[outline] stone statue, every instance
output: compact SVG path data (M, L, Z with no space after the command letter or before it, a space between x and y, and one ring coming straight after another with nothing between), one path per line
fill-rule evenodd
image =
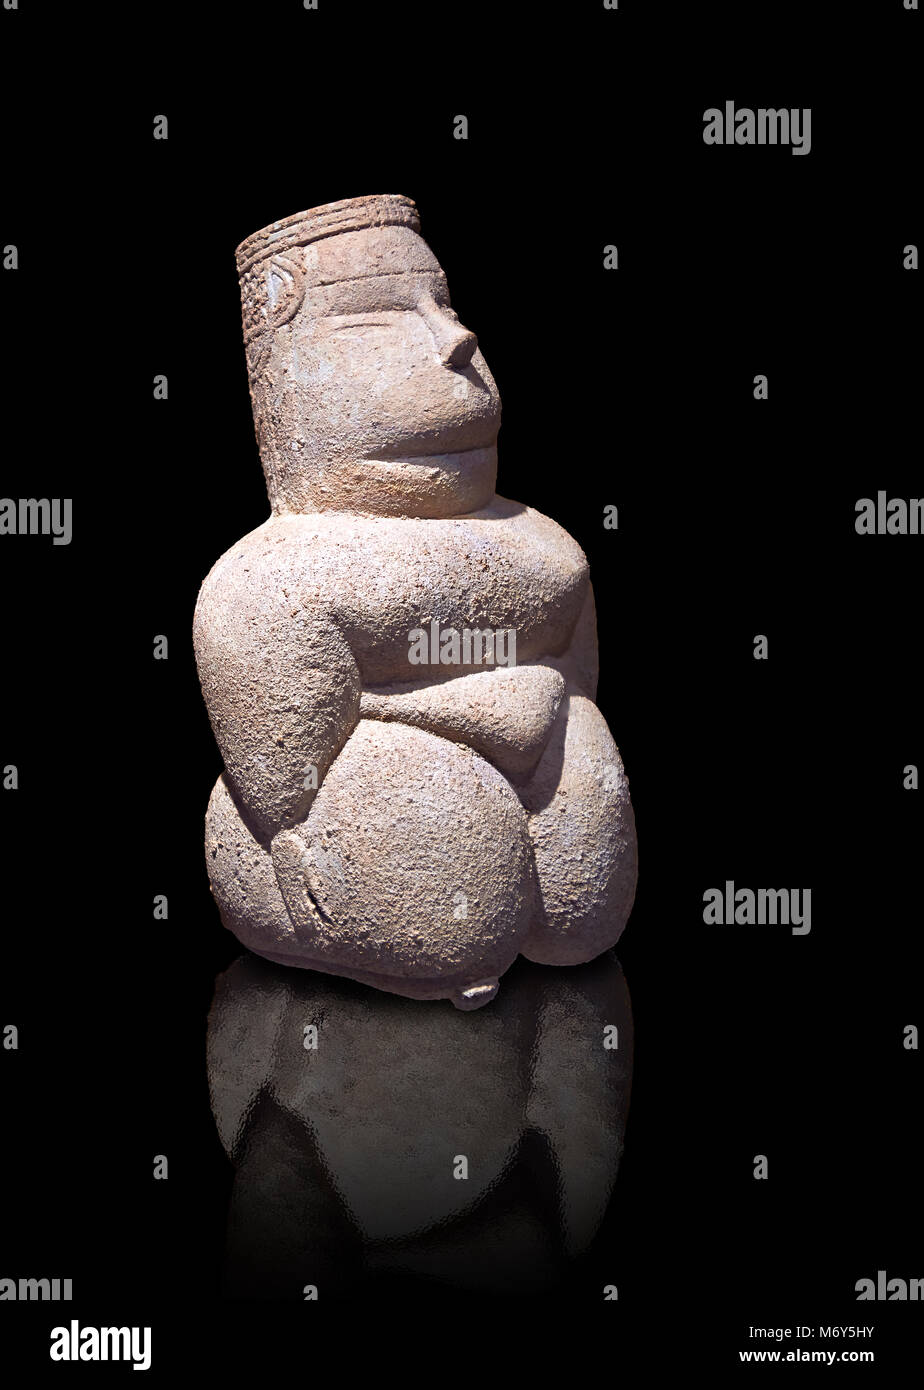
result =
M224 766L205 815L210 884L224 924L251 950L271 960L338 975L416 999L448 998L461 1010L489 1003L518 952L535 962L564 966L588 961L617 942L632 906L637 873L634 819L621 758L595 702L598 663L593 599L584 552L553 520L495 494L500 397L474 336L451 309L445 275L421 237L415 204L393 195L348 199L295 215L250 236L237 250L251 398L272 516L221 556L201 586L193 626L199 678Z

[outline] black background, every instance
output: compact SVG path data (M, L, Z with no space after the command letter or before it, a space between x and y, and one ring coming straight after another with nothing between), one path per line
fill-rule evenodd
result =
M902 767L924 761L920 717L920 537L858 537L856 499L924 493L917 440L921 280L901 267L904 245L920 241L920 16L900 6L710 5L411 6L333 3L80 10L24 2L2 18L4 206L1 241L19 246L20 270L3 274L4 495L74 498L73 544L16 536L0 544L5 651L1 762L19 765L21 789L0 796L5 909L0 1022L19 1025L20 1051L3 1053L2 1276L72 1276L72 1305L3 1305L2 1335L35 1377L49 1374L47 1330L61 1320L152 1325L155 1375L189 1364L316 1372L320 1353L380 1356L383 1373L408 1354L423 1373L479 1375L489 1326L520 1368L559 1347L579 1374L601 1355L614 1374L631 1346L659 1365L733 1367L750 1325L876 1324L877 1369L898 1369L921 1327L919 1305L854 1302L860 1277L924 1277L920 1214L920 1054L902 1049L902 1028L921 1021L920 793L902 790ZM586 550L598 601L600 701L629 771L641 850L638 900L618 951L633 998L637 1054L626 1150L614 1199L593 1251L566 1293L503 1306L453 1291L379 1289L345 1306L235 1306L218 1298L230 1171L209 1111L203 1035L216 975L240 954L209 897L201 844L203 811L220 764L196 681L189 629L198 585L219 554L268 515L250 415L233 249L247 234L305 207L376 191L412 196L463 321L475 330L504 400L498 490L555 518ZM812 888L812 932L704 926L702 893L724 883ZM812 152L704 146L702 112L725 104L813 108ZM153 1154L170 1156L169 1182L151 1180ZM154 894L169 896L169 921L151 919ZM756 1153L769 1155L770 1181L752 1180ZM768 635L770 661L753 661L754 635ZM152 660L154 635L169 636L169 661ZM169 401L152 400L155 374L169 376ZM169 116L169 141L151 139L156 114ZM619 246L619 272L602 269L605 245ZM753 400L755 374L769 376L769 401ZM456 114L469 116L469 140L452 139ZM619 506L619 530L603 530L605 505ZM56 1376L121 1371L71 1365Z

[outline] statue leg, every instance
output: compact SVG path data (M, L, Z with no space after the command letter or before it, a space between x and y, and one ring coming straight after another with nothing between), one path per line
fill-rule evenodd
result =
M548 744L530 781L518 790L529 815L529 831L534 853L541 904L537 917L519 948L528 959L547 965L572 965L589 961L617 942L631 910L637 881L637 855L634 817L621 758L603 716L591 699L572 693L562 703Z
M498 976L512 964L535 908L534 881L525 813L512 787L500 773L472 749L408 725L361 719L327 774L307 817L297 827L280 832L271 843L275 873L307 956L342 973L415 998L449 997L461 1008L477 1007L495 995Z

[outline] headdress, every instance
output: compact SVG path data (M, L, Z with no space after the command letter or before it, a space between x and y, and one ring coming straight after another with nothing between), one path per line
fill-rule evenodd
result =
M245 239L237 248L236 255L241 291L245 348L251 373L258 372L270 350L272 332L293 318L304 298L304 278L302 269L290 252L309 243L342 233L383 226L406 226L417 233L421 228L414 202L401 195L372 195L333 202L294 215L273 223Z

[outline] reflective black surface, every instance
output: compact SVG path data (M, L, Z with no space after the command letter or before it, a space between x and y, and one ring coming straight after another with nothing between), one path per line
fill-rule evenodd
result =
M225 1292L232 1297L301 1299L308 1283L323 1293L393 1274L499 1292L548 1288L565 1279L570 1262L588 1248L610 1201L622 1150L632 1071L632 1022L627 984L613 952L568 971L519 962L502 979L499 997L477 1013L462 1014L446 1003L408 1000L314 972L287 969L246 954L218 978L208 1030L209 1085L217 1129L236 1170L228 1221Z

